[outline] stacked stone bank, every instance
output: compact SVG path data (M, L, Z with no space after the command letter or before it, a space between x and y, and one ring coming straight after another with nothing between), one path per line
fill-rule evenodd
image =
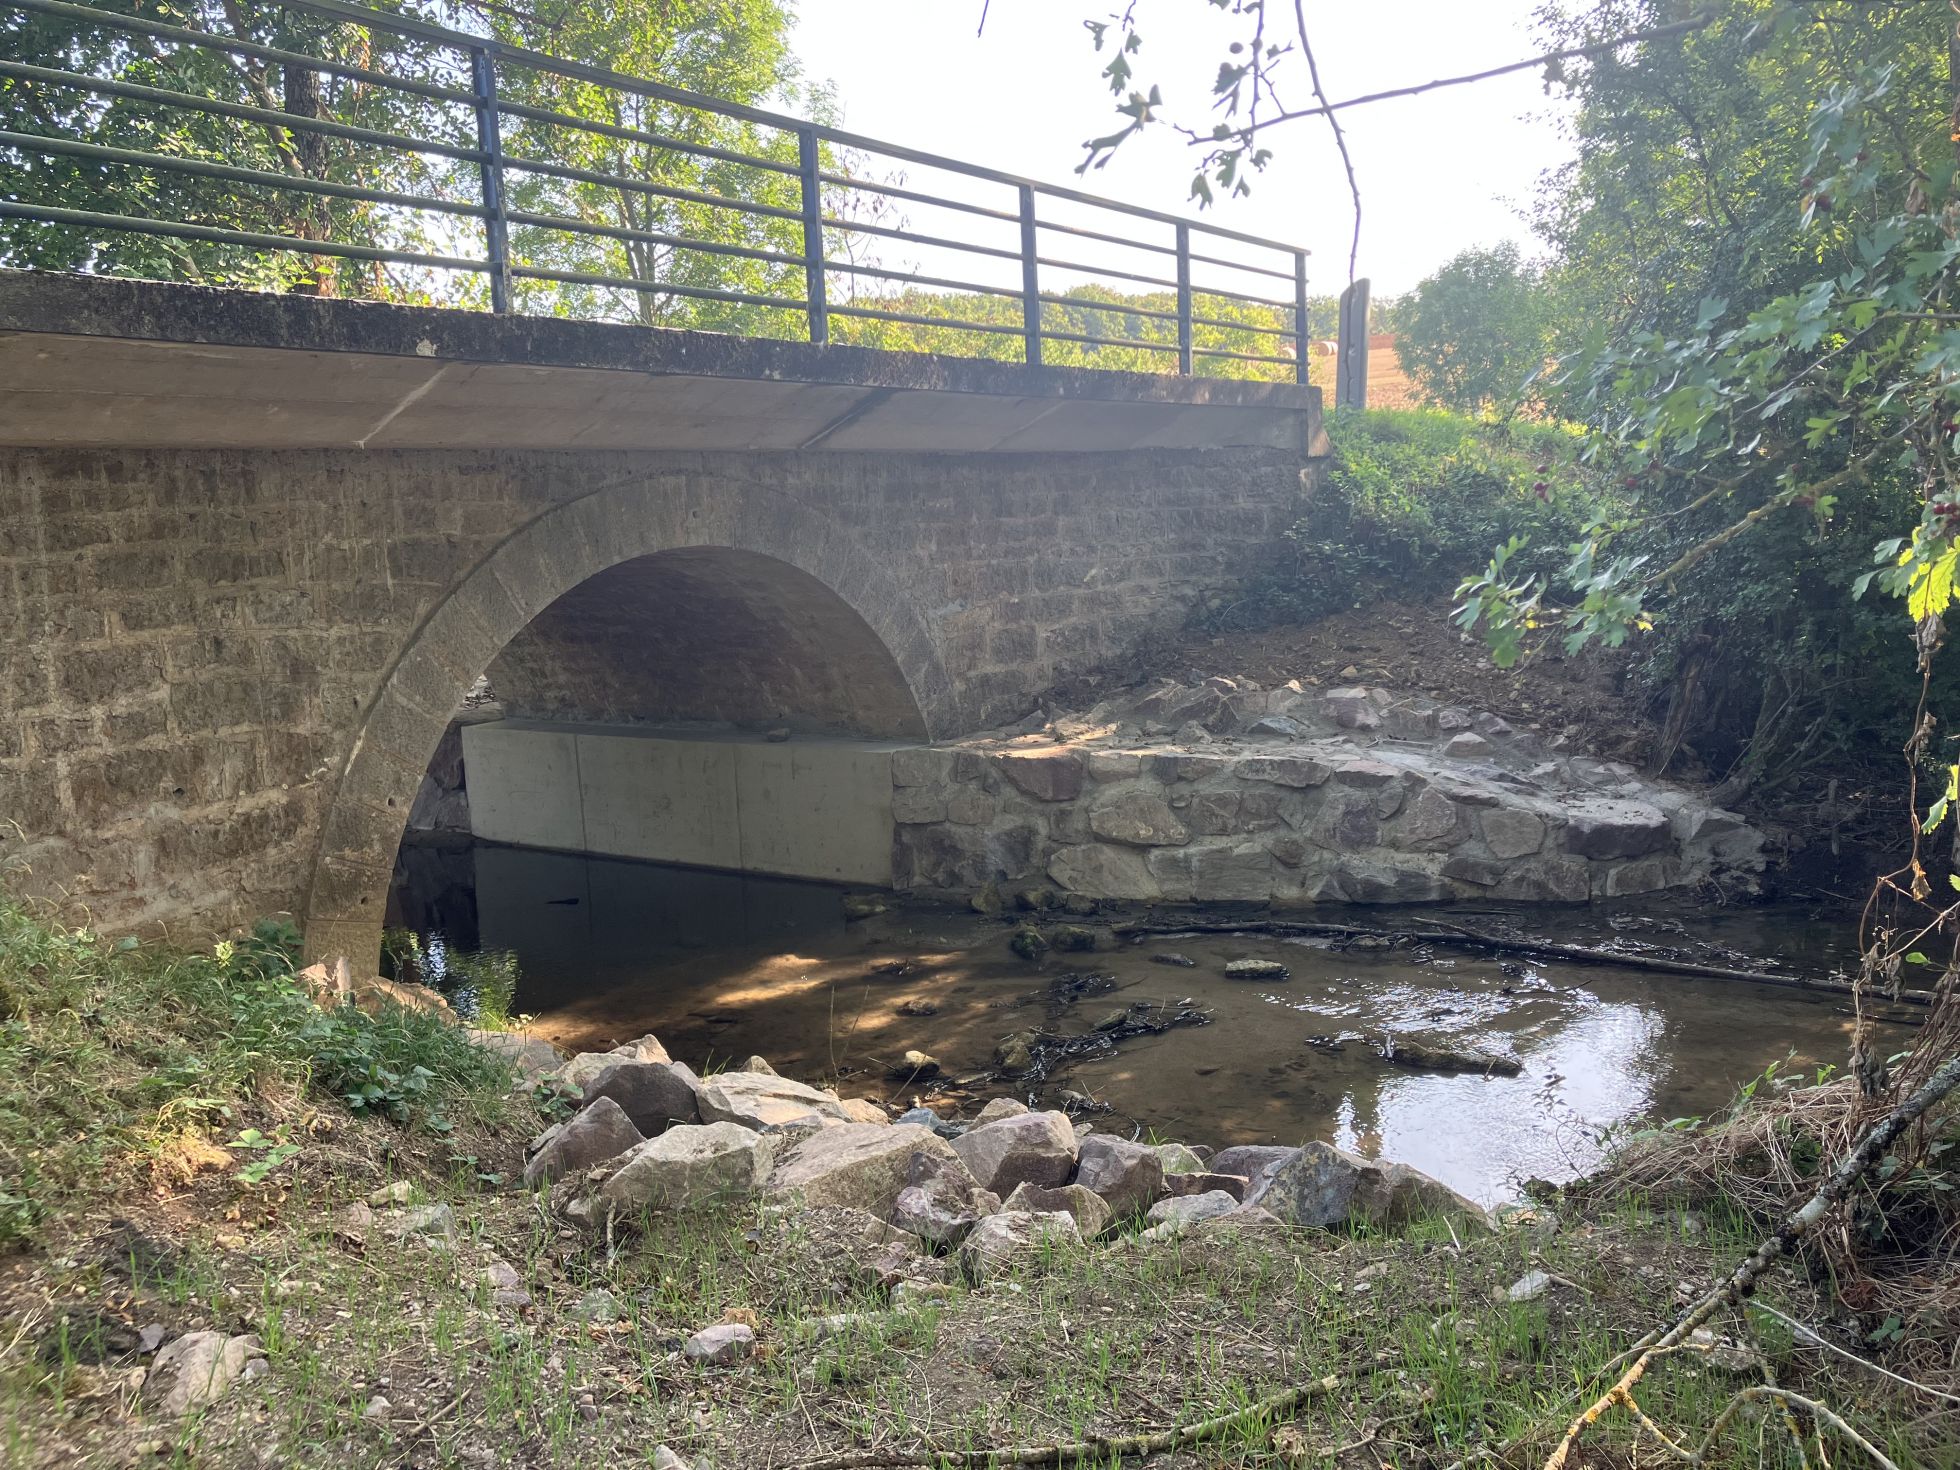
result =
M1710 883L1750 892L1763 866L1762 833L1686 787L1643 778L1626 764L1574 755L1493 715L1377 688L1262 687L1246 679L1214 678L1194 685L1166 681L1088 710L942 746L899 751L893 758L894 877L899 888L965 892L990 882L1046 878L1067 892L1117 900L1414 903L1484 897L1521 901L1577 902Z

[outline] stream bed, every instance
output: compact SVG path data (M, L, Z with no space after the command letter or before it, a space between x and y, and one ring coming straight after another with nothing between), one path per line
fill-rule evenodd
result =
M1103 925L1099 949L1024 961L1007 944L1017 919L892 898L885 912L847 924L836 887L485 845L403 849L390 920L465 948L513 949L524 974L515 1009L535 1017L530 1028L568 1050L599 1049L652 1031L676 1058L706 1072L760 1054L786 1075L904 1106L918 1100L951 1117L999 1094L1082 1113L1098 1129L1208 1145L1324 1141L1413 1165L1486 1204L1516 1198L1524 1179L1570 1180L1595 1166L1608 1130L1715 1111L1773 1063L1786 1075L1844 1063L1852 1024L1846 999L1751 984L1447 948L1226 933L1186 933L1118 943ZM1295 917L1375 929L1426 928L1438 920L1589 946L1646 946L1718 966L1818 975L1850 965L1856 950L1848 921L1802 909L1691 909L1644 902L1620 909L1482 906L1344 910L1324 905ZM1498 1057L1516 1073L1421 1071L1383 1059L1382 1038ZM1000 1073L993 1058L1004 1037L1032 1031L1067 1050L1038 1085ZM1225 965L1244 958L1279 962L1285 979L1227 979ZM891 1076L908 1049L931 1054L939 1077ZM1222 910L1160 910L1155 922L1231 922ZM1153 1034L1128 1034L1182 1013L1187 1022Z

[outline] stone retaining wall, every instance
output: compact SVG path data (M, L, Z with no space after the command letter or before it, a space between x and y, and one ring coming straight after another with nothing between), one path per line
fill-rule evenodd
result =
M988 883L1046 879L1068 892L1124 900L1396 903L1471 898L1579 902L1715 881L1749 890L1762 866L1762 837L1741 819L1684 789L1643 780L1628 765L1568 755L1494 717L1376 689L1262 689L1249 681L1216 679L1196 688L1165 684L1035 732L899 752L894 755L895 881L900 888L970 892Z

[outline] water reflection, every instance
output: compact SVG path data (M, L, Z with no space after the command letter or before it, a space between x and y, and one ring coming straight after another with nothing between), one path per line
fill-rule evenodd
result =
M1487 1202L1512 1196L1525 1177L1572 1178L1597 1160L1601 1131L1641 1118L1713 1112L1767 1065L1793 1054L1804 1067L1843 1060L1851 1021L1833 1001L1760 987L1559 964L1518 965L1467 953L1438 957L1402 950L1349 950L1255 935L1195 935L1027 966L1006 950L1006 924L963 911L904 904L865 922L847 925L829 886L485 846L403 858L392 915L413 928L443 928L458 946L515 949L524 969L517 1005L560 1045L592 1048L653 1030L679 1058L705 1066L760 1052L792 1076L834 1078L846 1092L905 1103L885 1072L910 1047L939 1058L962 1106L1016 1085L987 1075L998 1039L1027 1027L1082 1034L1120 1006L1194 998L1213 1012L1213 1024L1127 1041L1117 1054L1079 1061L1029 1100L1048 1106L1067 1088L1109 1107L1095 1126L1217 1144L1321 1139L1412 1164ZM1516 1058L1518 1076L1422 1073L1386 1064L1366 1038L1385 1033ZM1814 958L1843 941L1829 928L1786 916L1771 928L1759 913L1735 921L1696 919L1695 931L1747 949L1738 931L1773 934ZM1536 932L1587 943L1611 918L1548 911L1528 917ZM1224 980L1228 960L1278 958L1292 973L1283 983ZM1111 986L1059 1004L1050 984L1070 967L1108 974ZM1163 950L1182 951L1193 969L1151 962Z

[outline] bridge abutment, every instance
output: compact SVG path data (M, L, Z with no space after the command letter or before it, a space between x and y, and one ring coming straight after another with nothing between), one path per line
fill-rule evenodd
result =
M2 843L17 889L58 899L107 928L215 929L274 910L300 915L315 947L364 953L379 933L389 868L419 781L461 694L565 595L640 557L655 586L662 552L727 552L753 575L775 568L746 606L758 658L848 644L840 669L804 689L816 724L940 738L1018 715L1055 680L1117 658L1177 628L1199 595L1232 579L1292 522L1300 490L1300 459L1269 449L1010 456L289 450L58 450L0 449L0 813L20 828ZM603 717L631 720L714 714L653 703L665 666L630 654L665 630L679 669L690 654L686 627L653 618L618 627L621 677ZM589 646L569 688L604 695L604 648ZM729 661L740 648L724 641L703 655ZM723 679L723 691L769 685ZM692 572L715 582L711 557Z

